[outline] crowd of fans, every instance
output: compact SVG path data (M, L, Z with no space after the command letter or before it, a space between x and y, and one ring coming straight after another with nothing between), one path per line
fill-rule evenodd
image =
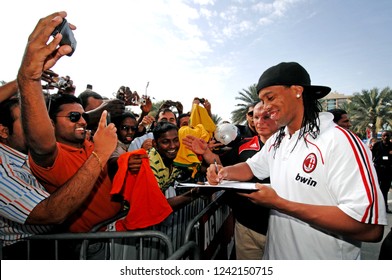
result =
M69 75L62 77L49 69L62 57L71 51L66 44L58 48L59 38L55 37L47 50L39 47L46 46L48 39L42 30L51 30L67 15L58 12L41 20L36 26L28 43L16 80L7 83L0 88L0 123L1 133L0 152L1 176L0 231L4 258L18 258L18 254L23 248L23 238L31 235L57 231L64 232L88 232L96 225L116 215L121 211L128 210L128 215L110 225L111 229L120 231L138 229L161 223L170 218L171 213L203 195L212 194L196 187L182 191L174 187L177 181L204 184L207 180L208 166L229 166L244 163L263 148L266 142L275 132L284 137L282 126L273 121L263 102L249 105L246 114L246 124L236 126L238 134L227 146L214 138L215 124L212 119L212 107L208 99L195 97L189 111L184 112L182 102L166 100L155 115L151 115L152 103L148 96L140 96L125 86L120 87L115 98L107 99L88 86L85 91L78 93ZM254 198L244 197L234 192L227 191L224 199L233 210L236 221L235 233L237 259L261 259L265 249L270 207L257 205ZM378 168L391 168L391 152L379 156ZM154 197L154 203L149 206L135 200L130 194ZM270 183L269 176L261 180L253 175L248 180L257 183ZM135 105L140 108L140 116L131 111ZM385 147L391 147L390 142L383 141ZM302 96L297 94L297 99L301 100ZM384 137L389 140L389 132ZM146 216L146 206L150 216ZM384 187L389 183L382 181ZM373 150L379 150L375 144Z

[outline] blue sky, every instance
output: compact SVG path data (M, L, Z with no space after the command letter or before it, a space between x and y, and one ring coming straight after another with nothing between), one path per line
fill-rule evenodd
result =
M41 0L29 1L13 0L3 4L0 22L2 29L2 42L0 80L8 81L15 78L27 39L38 19L56 11L63 10L68 12L68 21L78 26L75 35L78 42L76 51L71 58L65 57L52 69L58 74L71 76L77 87L77 94L83 91L87 84L92 84L99 94L109 97L121 86L125 85L143 94L149 81L148 94L156 100L169 99L182 102L185 110L189 110L193 97L204 97L211 101L213 111L225 120L230 120L230 112L236 108L238 92L257 82L262 72L269 67L283 61L297 61L307 69L314 84L331 86L332 90L343 94L350 95L363 89L382 88L392 85L392 0L289 0L237 1L209 0L177 1L151 0L75 1Z

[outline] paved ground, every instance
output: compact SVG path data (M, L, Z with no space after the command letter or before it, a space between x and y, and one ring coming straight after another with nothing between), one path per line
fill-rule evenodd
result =
M377 243L363 243L362 246L362 259L365 260L376 260L378 259L379 251L381 246L381 242ZM390 229L392 226L392 214L387 214L388 221L388 225L384 229L384 238L388 232L389 234ZM388 200L389 208L392 209L392 192L391 189L388 195Z

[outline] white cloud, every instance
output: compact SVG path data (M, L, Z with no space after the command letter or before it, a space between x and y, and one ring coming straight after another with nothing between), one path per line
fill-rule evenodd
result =
M270 3L259 2L254 5L253 4L252 10L254 10L262 17L258 19L258 23L261 25L271 24L272 23L281 17L285 16L286 12L292 7L299 2L304 1L302 0L275 0Z
M74 32L78 43L76 52L71 58L65 57L52 69L62 75L70 75L75 82L78 92L83 91L87 83L91 83L98 92L108 97L122 85L127 85L144 94L146 83L150 82L149 93L158 100L166 99L179 100L187 107L195 96L209 98L213 106L213 112L222 115L224 119L228 119L230 112L235 109L237 93L255 82L262 71L266 67L283 59L300 59L310 65L315 62L319 65L334 63L328 58L333 57L331 47L326 48L317 41L310 41L312 45L312 54L304 53L302 45L309 46L309 30L327 29L329 35L340 32L332 28L334 12L324 10L336 4L325 1L313 0L305 6L301 4L309 0L270 0L266 1L246 0L185 0L158 0L150 1L140 0L82 1L38 0L32 1L15 0L7 2L0 18L0 25L7 27L2 29L2 43L0 79L8 81L15 78L28 36L39 19L55 11L64 10L68 11L68 19L79 28ZM361 67L365 67L364 59L367 55L361 54L357 60L356 49L360 48L364 50L363 45L352 44L345 33L341 40L348 45L337 49L348 49L353 50L344 75L331 75L343 67L336 66L326 67L318 67L322 75L328 77L334 83L345 76L345 85L350 84L361 87L363 82L374 83L374 78L362 79L349 82L348 73L355 73L348 68L356 62L361 61ZM364 68L363 72L375 76L373 69L384 69L381 65L388 60L390 53L387 49L369 54L373 62L370 73ZM286 38L291 36L281 28L294 25L303 32L298 44L287 47ZM389 34L388 31L382 31L388 24L372 27L380 33ZM383 36L381 47L389 43L391 36ZM345 6L348 12L354 8L342 2L339 6ZM323 23L323 26L309 26L310 22ZM383 21L389 23L389 18L384 16L376 22ZM339 10L340 16L348 14L345 10ZM357 24L363 17L357 17L353 23ZM347 60L347 55L336 63ZM382 4L371 4L372 8ZM326 73L324 69L335 69ZM329 25L324 24L332 17ZM389 68L382 72L390 73ZM341 59L343 54L337 53ZM306 7L307 13L302 12ZM275 32L278 28L282 32Z

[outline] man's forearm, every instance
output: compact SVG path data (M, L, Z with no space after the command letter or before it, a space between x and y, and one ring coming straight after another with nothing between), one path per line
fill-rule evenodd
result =
M108 160L101 155L98 155L99 159L92 154L74 176L65 184L47 198L37 205L30 214L26 222L29 224L59 224L63 222L81 206L91 192L101 172L101 165L105 165Z
M230 166L224 167L226 175L227 174L224 179L239 181L247 181L251 180L254 176L248 164L243 162Z
M211 164L215 163L216 160L217 164L221 164L220 158L218 154L213 153L208 147L203 155L203 159L209 164Z
M379 242L381 237L382 239L383 225L365 224L355 220L342 211L339 207L335 206L321 205L312 205L290 201L280 198L273 208L279 211L299 219L312 225L323 229L330 232L348 237L352 239L368 242Z
M16 80L14 80L12 81L7 83L1 86L0 87L0 102L2 102L8 99L17 93L18 89L17 83Z
M21 98L21 111L23 122L22 122L27 142L29 143L29 147L33 153L43 155L54 149L56 144L55 136L52 125L47 112L40 79L36 80L27 77L19 71L17 81Z

